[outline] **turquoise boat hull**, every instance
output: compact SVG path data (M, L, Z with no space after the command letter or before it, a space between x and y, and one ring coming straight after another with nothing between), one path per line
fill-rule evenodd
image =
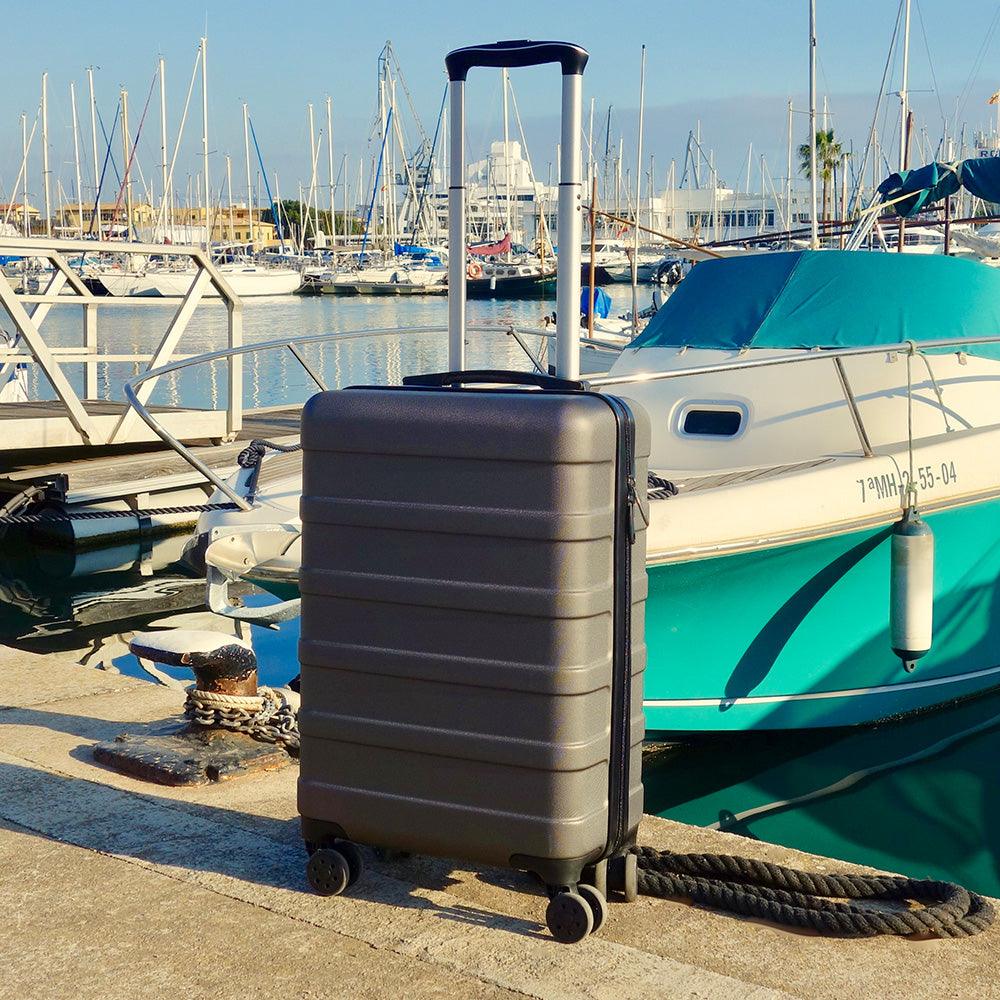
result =
M700 733L854 726L925 710L1000 687L1000 608L997 603L1000 568L1000 501L990 501L927 516L935 536L935 626L933 647L909 674L892 651L888 631L890 526L726 556L650 566L646 622L648 657L645 686L646 734L651 738ZM283 600L298 596L296 584L260 579L253 581Z
M990 501L927 516L935 536L935 626L933 647L909 674L892 651L888 631L890 526L746 553L650 567L646 627L649 660L645 684L647 731L650 735L684 733L852 726L924 710L1000 686L1000 609L996 606L1000 568L1000 501Z

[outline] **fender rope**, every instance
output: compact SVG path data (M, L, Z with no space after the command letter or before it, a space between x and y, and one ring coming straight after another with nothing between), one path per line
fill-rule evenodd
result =
M854 937L882 935L906 936L932 934L941 937L964 937L976 935L994 923L994 909L988 900L952 882L894 876L810 873L744 857L709 854L677 854L648 847L638 847L638 891L650 896L684 898L706 906L791 927L813 929L821 934Z

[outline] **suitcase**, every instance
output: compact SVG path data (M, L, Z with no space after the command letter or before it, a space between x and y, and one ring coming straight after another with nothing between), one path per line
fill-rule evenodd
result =
M515 372L469 372L427 377L400 388L357 388L318 394L303 413L302 596L299 808L313 887L330 894L343 890L361 871L357 843L533 871L549 888L548 925L561 940L577 940L604 920L606 859L614 859L619 885L634 895L634 845L643 803L642 784L646 484L650 430L644 410L617 397L584 391L560 379ZM528 382L537 388L457 388L457 382Z

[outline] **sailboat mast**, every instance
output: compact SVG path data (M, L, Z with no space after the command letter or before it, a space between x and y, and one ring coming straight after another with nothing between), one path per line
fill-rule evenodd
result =
M501 82L502 88L504 160L505 186L505 231L509 234L512 228L511 207L510 158L509 129L509 96L508 89L509 85L508 70L505 66L501 71ZM510 255L508 250L508 260Z
M80 162L78 122L75 92L75 82L70 82L70 90L73 136L75 173L78 213L78 225L81 239L83 235L83 217Z
M335 206L335 188L332 113L332 98L328 95L326 99L328 146L328 166L330 211L331 247L335 249L336 239Z
M899 170L906 169L906 160L908 104L908 74L911 0L905 0L902 72L901 87L899 94L901 113L899 159Z
M201 51L201 63L203 118L202 150L203 158L203 183L205 214L205 241L206 251L210 250L211 244L210 199L208 128L207 60L207 37L202 37L200 41Z
M161 140L161 208L163 217L167 219L169 212L168 173L167 150L167 129L166 106L165 73L165 58L159 58L160 108ZM163 236L167 235L164 230Z
M47 115L47 72L42 73L41 98L42 138L44 197L45 217L45 230L47 236L51 236L50 172L49 165Z
M307 219L312 212L312 224L314 232L314 248L315 248L318 231L317 217L313 202L317 184L317 153L315 139L313 103L309 102L307 108L309 127L311 176L309 191L306 208ZM305 226L303 232L303 248L304 250L305 231Z
M639 235L641 194L643 129L646 57L646 47L643 43L641 52L639 106L636 171L635 214L633 230L633 239L631 269L632 301L632 326L634 335L638 335L637 275L638 267Z
M611 200L610 195L610 132L611 118L613 106L609 104L607 113L606 124L606 131L604 157L604 175L601 196L606 207ZM607 221L605 221L605 231L607 231Z
M379 105L380 127L380 142L384 145L386 140L387 126L386 87L386 67L383 60L379 74ZM388 187L384 183L379 197L380 213L376 212L372 221L374 230L372 239L377 239L378 231L379 214L380 214L387 231L388 227ZM372 177L376 175L373 161L372 170ZM383 49L382 60L385 56L385 49Z
M26 237L30 236L30 224L28 210L28 178L27 169L28 145L26 123L26 115L22 113L21 117L22 133L22 169L23 173L22 186L22 209L24 236Z
M817 250L819 246L818 225L817 155L816 144L816 29L815 21L816 5L815 0L810 0L809 35L809 127L811 206L810 210L811 230L810 247Z
M588 150L587 173L587 181L588 189L592 189L592 181L594 177L593 146L594 112L595 114L595 98L591 97L588 131Z
M349 184L348 161L346 152L343 158L342 173L344 180L343 203L343 216L344 242L345 250L348 246L349 238L351 234L351 228L348 221L348 207L350 183Z
M227 154L225 158L226 162L227 194L229 222L229 240L231 245L235 243L235 236L232 191L231 157Z
M100 213L100 181L98 165L98 152L96 130L96 103L94 90L93 67L88 67L87 71L88 77L91 119L93 177L94 177L95 204L97 235L99 240L103 238Z
M250 164L249 144L248 105L244 102L242 106L243 114L244 135L245 145L245 163L247 194L247 206L251 246L255 248L254 231L254 222L252 200L252 184Z
M276 225L279 236L281 252L284 252L285 248L284 240L287 222L287 215L285 218L285 224L282 223L282 201L280 195L280 187L278 174L275 170L274 175L276 204L275 205L275 216L274 221Z
M124 170L123 181L125 190L126 208L126 239L131 241L132 231L132 187L130 166L131 162L130 137L128 121L128 95L127 90L123 88L120 92L120 96L122 115L122 137Z
M786 181L785 188L785 228L790 231L792 227L791 209L792 197L792 143L793 121L793 104L790 98L788 104L787 147Z

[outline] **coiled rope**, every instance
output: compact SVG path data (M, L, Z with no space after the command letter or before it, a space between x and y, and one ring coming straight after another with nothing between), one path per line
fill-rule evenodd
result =
M262 741L282 744L291 754L297 755L300 744L298 725L298 696L290 690L259 686L257 695L239 696L203 690L191 685L188 689L183 713L194 723L206 727L219 727L243 733Z
M811 929L823 934L848 937L934 935L941 937L964 937L978 934L994 922L994 908L985 898L954 883L903 877L809 873L767 862L735 856L710 854L680 854L643 847L637 848L639 892L650 896L686 898L706 906L791 927Z

